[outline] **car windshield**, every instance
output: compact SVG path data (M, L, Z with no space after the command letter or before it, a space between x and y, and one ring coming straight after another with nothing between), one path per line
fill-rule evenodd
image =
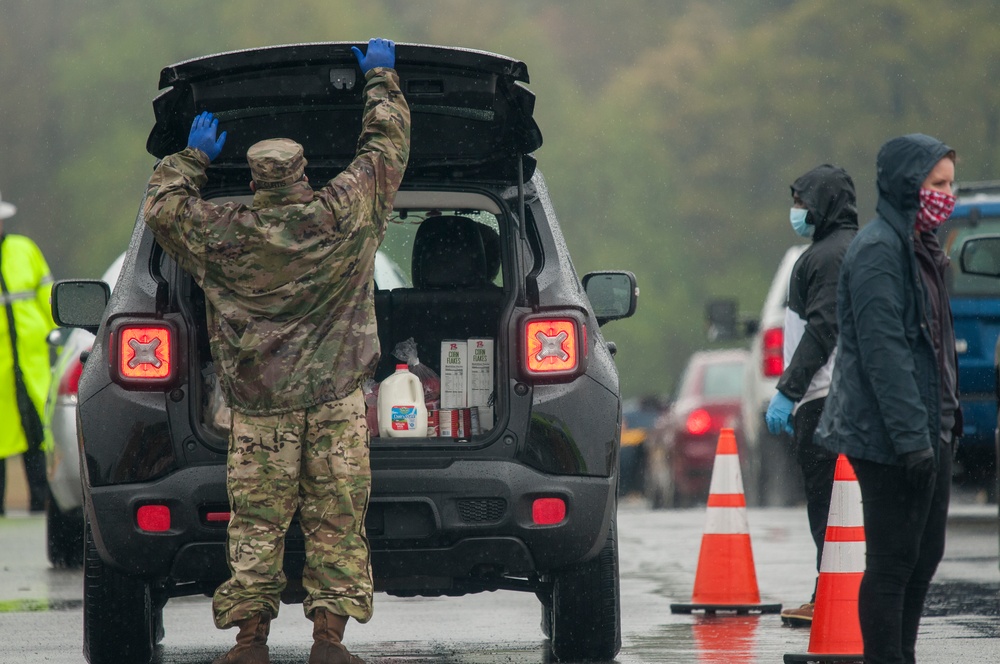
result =
M710 399L730 399L739 397L742 391L745 366L745 361L740 359L724 360L720 358L713 361L707 361L695 358L687 366L682 376L678 396L682 398L686 397L697 396Z
M706 365L704 369L702 395L709 398L731 398L740 396L742 387L744 362L726 362L724 363L714 363Z
M942 239L944 248L951 260L952 265L949 271L948 287L951 296L968 297L1000 297L1000 280L991 277L967 274L958 269L960 252L963 244L970 237L983 234L1000 233L1000 217L983 217L974 225L967 223L962 223L949 227L950 224L945 226Z

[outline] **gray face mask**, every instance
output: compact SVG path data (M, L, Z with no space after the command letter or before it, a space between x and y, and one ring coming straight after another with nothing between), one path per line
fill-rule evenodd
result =
M812 237L816 227L807 223L808 210L804 208L791 207L790 212L790 222L793 229L799 236L806 238Z

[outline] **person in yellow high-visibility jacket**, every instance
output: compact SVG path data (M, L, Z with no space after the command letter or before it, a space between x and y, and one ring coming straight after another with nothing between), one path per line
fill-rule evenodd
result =
M41 418L51 379L50 358L47 336L55 327L50 308L51 274L43 255L35 243L25 236L4 234L4 220L15 215L16 207L0 198L0 270L5 288L0 296L0 514L4 513L6 458L22 454L30 492L29 510L33 512L44 511L47 493L44 449L45 443L29 446L21 421L16 394L14 364L14 351L11 341L8 308L15 321L18 362L28 394Z

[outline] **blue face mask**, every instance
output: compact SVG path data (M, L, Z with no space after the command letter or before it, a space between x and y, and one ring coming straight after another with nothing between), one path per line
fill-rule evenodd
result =
M807 223L806 219L808 214L808 210L804 208L791 207L790 212L790 220L793 230L800 236L806 238L811 237L816 227Z

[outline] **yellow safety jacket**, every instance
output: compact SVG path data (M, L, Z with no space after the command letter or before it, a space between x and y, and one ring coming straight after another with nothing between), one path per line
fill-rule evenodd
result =
M28 449L17 408L12 350L6 306L9 301L12 306L15 319L18 357L28 392L42 418L51 377L51 372L47 334L56 327L51 314L50 295L52 280L49 268L40 250L32 240L24 236L7 234L0 245L0 264L7 291L0 295L0 328L0 458L21 454Z

